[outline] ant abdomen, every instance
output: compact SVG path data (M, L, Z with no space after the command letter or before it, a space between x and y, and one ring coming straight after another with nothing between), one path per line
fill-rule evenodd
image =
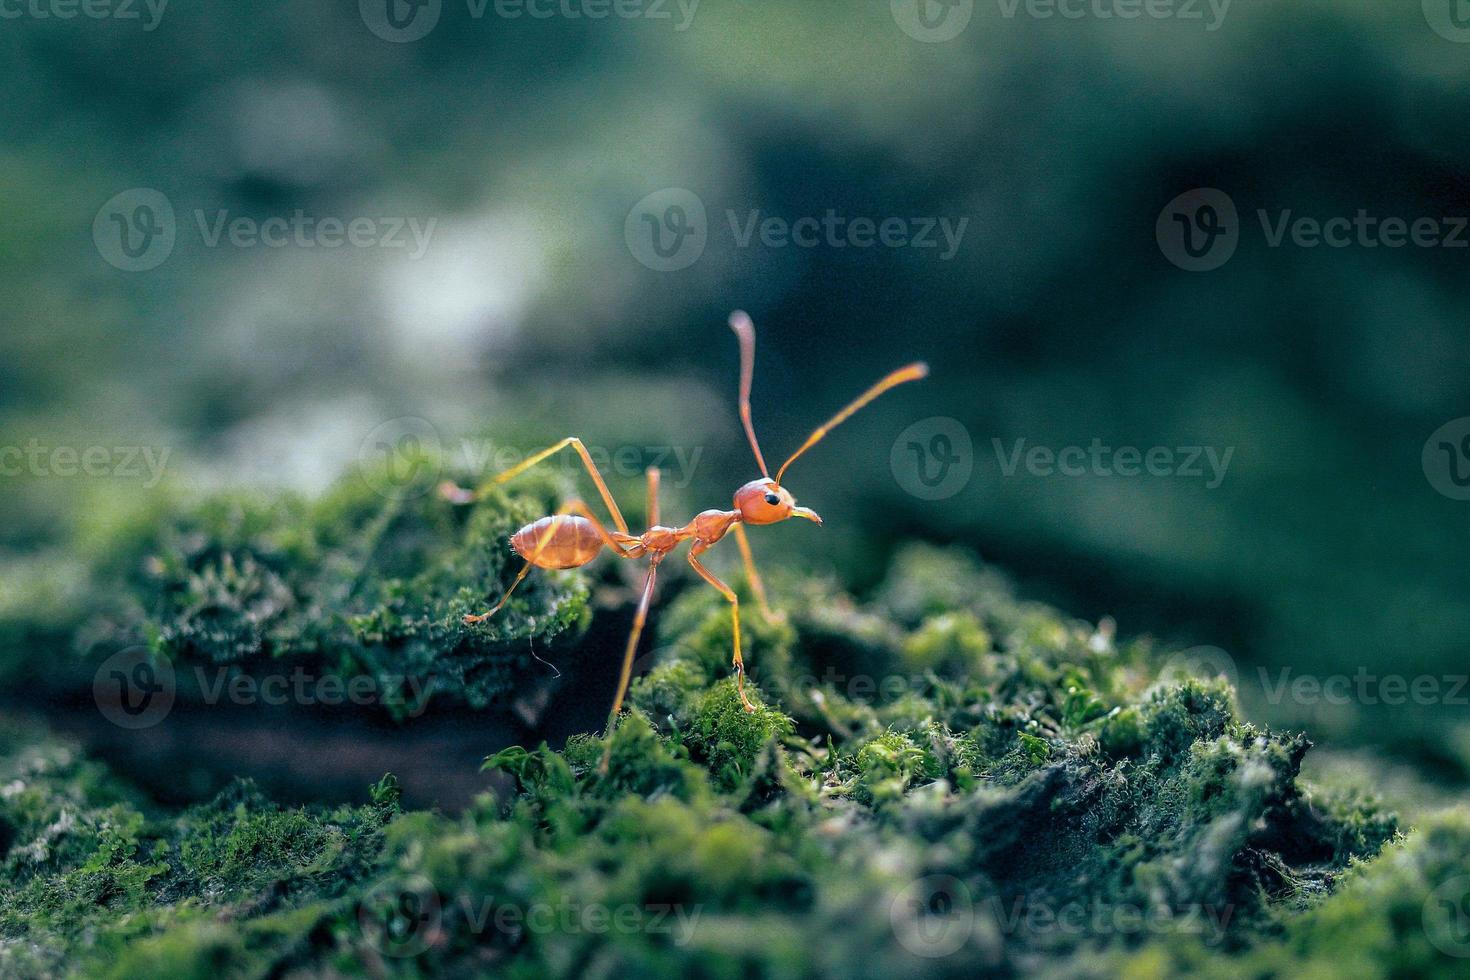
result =
M561 515L544 517L521 528L511 537L511 545L515 552L537 567L549 569L564 569L582 566L593 560L604 548L604 541L590 520L575 515Z

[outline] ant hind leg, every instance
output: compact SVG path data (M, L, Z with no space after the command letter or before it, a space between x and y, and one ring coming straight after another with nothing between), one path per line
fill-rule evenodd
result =
M464 616L462 620L465 625L471 625L479 623L493 617L506 603L515 589L525 578L533 566L533 562L527 561L510 586L495 605L488 612L478 615L468 614Z

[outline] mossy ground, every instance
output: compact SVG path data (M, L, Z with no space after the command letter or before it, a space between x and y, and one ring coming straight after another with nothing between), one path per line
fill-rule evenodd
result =
M245 783L184 811L160 809L66 743L13 731L0 758L0 973L22 976L614 976L998 975L1165 976L1186 968L1226 976L1458 974L1470 947L1457 916L1470 889L1470 814L1446 810L1406 835L1396 816L1361 794L1316 790L1298 775L1309 741L1243 721L1223 681L1157 679L1164 652L1016 598L1002 578L964 553L916 546L899 554L885 580L862 602L827 582L793 578L773 582L785 619L767 622L748 602L746 640L754 713L743 711L729 670L729 608L712 590L687 590L660 612L652 666L635 681L601 773L602 737L495 752L485 764L514 784L504 798L487 793L461 815L402 811L392 778L377 785L367 806L283 808ZM346 488L322 501L269 505L211 501L115 548L90 574L124 583L114 623L147 633L160 655L247 664L310 655L368 674L466 664L451 695L483 705L514 676L481 669L506 651L508 639L560 632L585 617L585 588L574 578L527 589L489 631L456 626L457 616L503 586L508 530L544 505L535 493L459 510L431 498L395 502ZM336 538L303 529L337 526Z

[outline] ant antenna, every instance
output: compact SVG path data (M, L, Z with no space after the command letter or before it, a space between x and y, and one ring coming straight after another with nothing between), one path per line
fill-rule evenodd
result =
M730 315L729 324L739 339L741 360L739 410L743 425L763 477L769 479L769 472L753 429L750 400L753 375L755 339L753 323L745 312L737 310Z
M780 486L785 470L800 456L823 439L828 433L860 409L883 393L900 384L924 378L928 373L928 365L922 362L916 362L890 373L812 433L796 452L780 467L775 482Z

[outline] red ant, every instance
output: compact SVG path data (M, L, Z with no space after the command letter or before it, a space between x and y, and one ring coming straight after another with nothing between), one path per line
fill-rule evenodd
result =
M927 364L914 363L890 373L812 433L771 479L752 425L750 398L753 373L755 340L753 323L745 313L736 310L728 322L739 338L741 357L739 413L762 476L735 491L733 510L706 509L680 528L659 525L659 470L647 469L649 530L633 536L599 471L581 440L570 436L496 476L472 494L451 484L441 485L441 493L453 502L468 503L489 487L505 483L568 446L575 448L609 511L617 531L609 531L581 500L571 500L555 513L520 528L510 539L512 549L527 562L495 606L484 614L463 616L466 625L485 621L501 609L531 568L564 569L587 565L606 547L622 559L648 558L650 563L627 644L608 724L610 734L628 687L635 652L647 618L658 565L682 540L693 539L686 561L732 605L733 661L739 695L747 713L756 710L745 694L738 596L699 561L699 557L732 531L740 550L750 585L764 615L774 620L743 526L773 524L796 516L822 525L821 517L809 508L799 507L781 481L788 466L845 420L891 387L927 376ZM601 768L608 764L605 751Z

